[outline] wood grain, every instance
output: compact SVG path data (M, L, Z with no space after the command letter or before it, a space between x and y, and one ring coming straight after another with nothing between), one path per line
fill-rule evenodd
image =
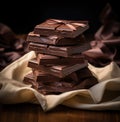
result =
M21 103L23 104L5 105L0 105L0 122L35 122L120 122L120 111L94 111L84 110L69 108L65 106L60 105L53 109L47 112L44 112L40 106L41 105L37 105L28 103Z

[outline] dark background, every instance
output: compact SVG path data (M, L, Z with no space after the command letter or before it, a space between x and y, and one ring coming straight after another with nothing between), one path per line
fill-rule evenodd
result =
M102 10L108 2L110 3L113 8L113 9L119 16L119 3L114 0L98 0L94 1L90 0L73 0L69 1L61 0L51 1L53 0L48 1L44 0L36 1L35 0L31 1L27 1L27 2L17 0L19 1L14 2L10 1L5 1L0 4L0 22L5 24L9 26L15 33L27 33L33 30L34 26L49 18L62 19L82 20L88 20L90 25L89 31L88 29L87 32L93 33L99 28L101 24L99 20L99 16Z

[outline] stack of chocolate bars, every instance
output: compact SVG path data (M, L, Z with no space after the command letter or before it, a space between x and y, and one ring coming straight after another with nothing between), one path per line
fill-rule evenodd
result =
M34 59L29 60L28 65L28 67L32 68L32 73L29 74L24 77L24 83L28 84L32 84L32 87L39 91L41 93L45 95L48 94L58 94L69 91L84 88L88 88L97 83L97 81L93 76L89 69L87 67L88 62L82 54L82 52L87 50L91 48L89 43L85 38L84 34L83 34L89 27L88 22L86 21L77 21L63 20L53 19L49 19L38 25L36 25L33 31L29 33L26 40L29 44L29 47L28 45L30 51L35 51L36 53L36 58Z

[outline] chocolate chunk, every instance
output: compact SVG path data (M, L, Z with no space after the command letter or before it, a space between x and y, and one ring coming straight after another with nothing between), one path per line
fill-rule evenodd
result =
M52 55L66 57L76 54L78 54L91 48L89 43L87 42L84 43L79 45L71 46L51 46L42 44L34 43L30 42L32 43L29 43L29 50L33 50L39 53L47 54Z
M83 55L79 54L80 55L75 55L68 57L64 58L66 57L61 57L49 55L39 54L37 56L37 60L39 65L47 65L45 64L52 65L62 65L60 64L65 65L70 65L74 64L83 63L85 62L84 57Z
M63 46L68 45L75 45L80 44L85 41L85 39L84 35L80 35L75 38L65 38L61 36L53 35L47 36L43 36L39 34L34 34L34 32L30 32L27 37L26 41L29 42L38 43L52 45L59 45Z
M51 82L51 84L49 84L43 85L38 87L38 91L41 93L45 95L54 94L59 94L70 91L83 89L87 89L93 86L98 83L98 80L93 76L89 76L91 77L87 77L79 82L76 82L71 80L67 81L64 79L59 82Z
M89 67L84 67L86 68L83 68L79 70L75 71L76 74L78 78L82 80L87 78L93 76L92 72L87 68Z
M87 62L86 59L84 63L82 63L71 65L59 65L49 66L39 65L36 59L31 59L28 63L28 67L42 71L43 71L52 75L62 78L72 73L73 72L83 68L87 66Z
M30 85L33 85L31 87L35 89L38 89L38 82L35 81L35 78L33 74L34 73L31 73L27 74L25 77L24 75L23 83Z
M88 21L77 21L63 20L53 19L49 19L45 21L44 22L39 24L35 26L34 31L35 34L38 34L46 36L55 35L61 36L69 38L74 38L81 34L89 28Z

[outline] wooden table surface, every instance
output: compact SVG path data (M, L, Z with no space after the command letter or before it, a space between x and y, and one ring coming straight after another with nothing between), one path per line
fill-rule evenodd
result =
M42 106L34 104L26 103L21 103L23 104L5 105L0 105L0 122L120 122L120 111L96 111L84 110L69 108L65 106L60 105L53 109L47 112L44 112L41 107Z

